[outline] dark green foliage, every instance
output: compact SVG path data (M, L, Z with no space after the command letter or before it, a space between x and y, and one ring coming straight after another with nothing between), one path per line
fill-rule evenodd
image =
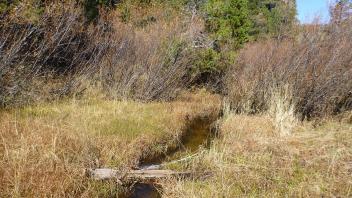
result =
M14 8L19 2L19 0L11 0L13 1L5 0L0 0L0 15L4 14Z
M205 10L207 15L206 20L206 27L208 32L213 33L214 37L219 40L223 43L230 43L236 48L240 47L244 43L248 40L250 23L249 19L248 2L247 0L209 0L205 6Z
M233 50L228 53L224 51L220 52L210 48L202 48L204 49L199 49L192 51L191 69L190 74L192 78L193 85L198 86L205 86L213 91L218 92L218 93L222 92L223 83L222 81L222 77L225 73L227 67L233 63L234 59L234 54Z
M241 48L243 44L249 40L249 35L250 25L248 5L248 0L208 0L203 6L203 10L205 14L205 20L206 30L210 35L214 41L212 48L201 49L195 50L192 72L195 77L195 85L205 85L216 91L220 91L222 86L221 77L224 73L227 66L231 64L232 57L237 49Z
M99 7L112 8L114 7L117 2L116 0L84 0L84 7L86 18L90 21L94 20L95 19L99 16Z
M192 68L193 72L191 73L211 73L218 72L222 69L220 67L219 69L220 54L217 52L211 49L202 49L198 51L197 51L195 55L195 60Z
M208 0L205 4L206 25L207 31L213 33L216 39L217 39L223 42L232 43L236 49L251 38L256 40L257 38L270 36L277 37L289 36L292 32L293 26L296 21L296 5L295 1L290 1L287 3L281 0Z
M99 14L98 6L99 4L97 0L85 0L84 5L85 12L86 18L90 21L94 20Z
M292 32L293 26L296 21L296 5L295 1L291 1L288 3L286 3L281 0L268 0L264 1L256 0L249 0L250 19L252 23L250 30L250 35L255 39L262 37L272 36L275 37L289 36Z
M130 20L131 16L131 13L130 8L128 4L123 4L121 8L120 9L121 13L121 17L120 15L122 21L125 23L126 23Z
M24 1L14 0L0 0L0 19L6 15L10 14L11 12L12 11L19 7L19 10L21 10L20 14L19 18L20 17L22 21L26 21L32 23L37 23L39 19L44 11L44 1L40 0L28 0Z

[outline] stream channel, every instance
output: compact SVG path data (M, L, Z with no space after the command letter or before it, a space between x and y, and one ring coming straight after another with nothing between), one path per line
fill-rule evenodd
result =
M159 168L163 164L167 164L168 162L183 158L198 151L200 146L209 147L212 139L216 136L216 131L213 125L215 119L205 118L197 118L190 122L184 135L181 139L181 143L176 149L169 151L165 154L148 159L143 160L140 164L140 169L150 169ZM160 198L161 196L162 187L152 182L150 183L136 183L130 187L130 190L122 195L119 195L119 197L126 198Z

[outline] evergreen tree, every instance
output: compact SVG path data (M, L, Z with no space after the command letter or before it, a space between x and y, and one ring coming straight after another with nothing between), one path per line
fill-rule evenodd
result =
M255 39L259 37L268 37L266 36L281 37L286 35L290 35L293 29L293 26L296 22L296 1L294 0L259 0L249 0L250 19L252 23L250 31L250 35Z
M248 0L209 0L206 4L206 15L207 13L206 23L207 31L213 34L216 39L222 42L233 44L237 48L239 47L248 40L249 34L248 35L250 25L249 21L248 12Z

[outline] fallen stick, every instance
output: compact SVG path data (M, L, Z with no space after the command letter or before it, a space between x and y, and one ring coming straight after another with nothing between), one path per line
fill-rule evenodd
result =
M164 163L160 164L158 164L146 165L139 168L142 170L159 170L171 164L173 164L185 161L190 160L195 157L199 155L200 154L202 153L196 153L191 155L190 155L180 159Z
M197 153L190 155L180 159L164 163L159 166L167 166L167 165L181 162L189 160L201 154L202 153Z

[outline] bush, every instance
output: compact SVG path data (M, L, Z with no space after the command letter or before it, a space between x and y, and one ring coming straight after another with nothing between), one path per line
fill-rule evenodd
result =
M287 86L291 87L290 103L295 106L295 112L303 119L308 119L317 116L336 114L344 111L352 109L352 72L351 68L352 64L352 56L351 52L352 44L351 40L352 36L352 21L351 18L338 25L332 24L327 26L313 25L304 27L297 40L289 40L283 41L273 40L247 45L244 49L240 51L237 63L230 68L226 77L228 94L232 101L232 107L240 112L245 112L254 113L268 110L272 94L276 90L280 90L283 86Z
M39 100L50 100L72 95L80 95L92 86L107 96L118 98L128 98L142 100L160 100L173 98L180 88L188 86L190 79L187 75L190 67L188 55L188 41L186 37L181 37L184 25L177 19L165 23L161 21L151 27L144 30L137 30L127 24L122 23L116 15L119 14L100 12L101 16L94 24L86 25L84 12L75 4L54 4L47 6L38 23L24 22L18 23L10 15L0 21L0 105L3 106L24 104Z
M214 50L212 49L202 49L198 51L197 50L195 56L194 64L192 68L192 73L198 74L199 73L211 73L218 72L222 69L219 67L220 55L220 54Z
M91 57L93 52L99 50L105 50L89 42L89 37L93 37L94 31L84 28L80 20L82 19L78 8L71 5L68 7L64 6L56 7L47 7L47 11L40 16L40 20L36 23L29 21L16 22L23 17L15 13L13 16L8 16L1 20L0 31L0 57L1 61L0 74L1 97L0 101L1 107L11 103L25 103L32 99L35 91L35 80L40 77L49 76L54 73L58 76L65 74L73 74L79 66L93 62L93 58L89 60L87 57ZM62 92L68 92L68 86ZM19 16L19 18L13 18L15 16Z
M190 72L192 86L205 87L209 89L218 93L222 93L223 86L222 77L226 71L227 65L229 65L231 60L225 52L220 53L210 48L204 48L202 49L196 49L192 51L191 56L191 62L192 66Z

